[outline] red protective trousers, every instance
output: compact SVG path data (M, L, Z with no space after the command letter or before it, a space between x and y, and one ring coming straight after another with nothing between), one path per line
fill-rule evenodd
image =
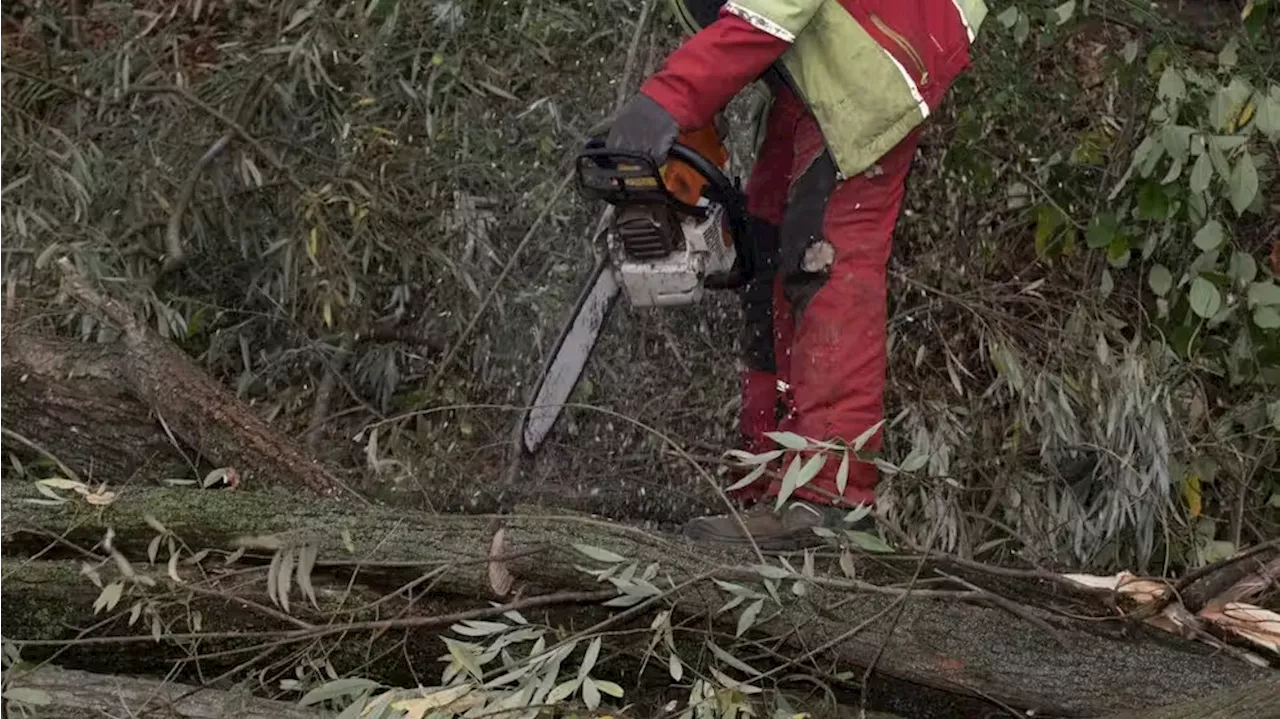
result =
M747 183L748 211L753 217L752 240L761 254L773 259L773 265L742 293L745 319L740 427L748 450L763 451L774 446L764 433L778 429L817 439L841 439L849 443L882 419L886 363L886 268L907 177L918 138L914 132L864 173L839 182L816 121L786 87L778 84L760 152ZM682 128L704 125L736 92L763 72L788 46L736 17L725 14L674 53L663 68L640 89L675 115ZM872 503L879 476L873 463L852 462L842 499L855 504ZM826 504L837 495L838 460L829 460L818 475L794 494L799 498ZM864 447L878 450L881 439L878 431ZM766 494L779 491L776 480Z
M783 90L776 98L768 118L762 150L748 181L748 211L755 217L780 227L777 250L778 265L769 290L773 340L774 373L748 355L742 379L741 429L756 451L768 448L764 433L776 428L812 438L852 441L882 419L886 361L886 266L917 138L914 133L890 151L868 172L840 182L834 181L805 183L806 176L822 172L823 139L813 118L791 94ZM873 463L853 462L842 498L851 503L873 503L878 474ZM838 493L836 479L839 462L831 459L815 479L795 493L801 498L824 503ZM746 298L744 309L749 321L758 310L750 303L764 304L764 298ZM878 431L864 448L875 451L881 445ZM775 422L775 408L781 393L783 416ZM808 218L820 215L820 225ZM816 232L805 231L812 221Z

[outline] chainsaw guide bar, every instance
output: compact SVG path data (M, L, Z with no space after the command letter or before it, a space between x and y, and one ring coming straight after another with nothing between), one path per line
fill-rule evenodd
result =
M682 135L700 149L676 142L663 166L642 154L606 149L600 140L593 140L577 157L576 171L579 189L589 198L607 202L591 240L598 253L596 263L551 349L519 421L518 436L521 457L538 452L580 379L619 294L625 295L630 305L637 308L686 306L700 302L706 290L732 290L743 286L753 275L754 263L746 238L746 210L739 183L725 174L729 157L713 127Z

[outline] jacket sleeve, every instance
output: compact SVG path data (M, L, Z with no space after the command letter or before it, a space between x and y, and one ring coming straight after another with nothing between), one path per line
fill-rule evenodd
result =
M705 126L739 92L757 78L790 47L793 35L731 2L722 9L718 19L692 36L667 58L662 68L644 82L639 91L658 103L674 117L682 130Z

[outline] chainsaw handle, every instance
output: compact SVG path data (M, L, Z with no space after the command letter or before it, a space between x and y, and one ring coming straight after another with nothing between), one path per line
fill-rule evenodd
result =
M704 210L684 202L673 196L663 183L659 166L647 153L606 148L600 139L592 139L577 158L576 171L579 187L601 196L612 205L627 202L644 202L674 205L684 212L697 216L704 216ZM707 195L724 207L736 254L734 267L727 272L710 274L704 279L704 286L710 289L736 289L745 285L754 273L753 248L748 244L745 201L739 186L730 180L718 166L692 148L677 142L670 149L668 157L686 164L707 180L709 186ZM653 189L638 189L626 185L628 179L653 179ZM618 167L621 163L634 164L637 169L625 170ZM605 179L604 183L590 183L592 179Z

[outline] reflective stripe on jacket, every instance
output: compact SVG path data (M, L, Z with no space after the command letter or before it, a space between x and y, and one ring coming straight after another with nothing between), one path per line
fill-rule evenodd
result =
M954 79L970 66L970 47L988 11L983 0L733 0L722 4L713 0L675 0L678 16L694 34L668 58L662 69L649 78L640 90L665 107L685 128L703 125L737 93L772 67L802 99L816 119L842 178L864 171L936 110Z

